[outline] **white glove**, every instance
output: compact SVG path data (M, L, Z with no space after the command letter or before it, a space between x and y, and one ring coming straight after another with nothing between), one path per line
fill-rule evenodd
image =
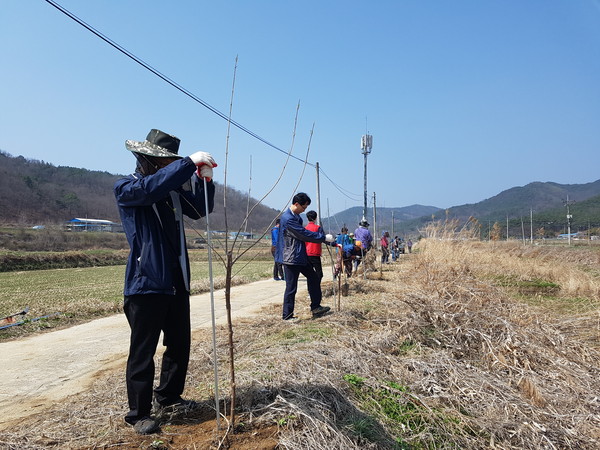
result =
M198 165L205 164L211 167L217 166L211 154L206 152L199 151L189 156L195 165Z
M335 239L333 235L331 234L327 234L325 238L325 241L331 243L329 242L333 242Z
M208 181L210 182L212 180L213 176L213 170L211 166L204 164L199 167L197 171L197 175L202 178L204 178Z

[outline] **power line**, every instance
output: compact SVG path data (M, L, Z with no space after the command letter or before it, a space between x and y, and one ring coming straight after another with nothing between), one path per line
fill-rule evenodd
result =
M111 46L126 56L190 98L225 120L229 122L237 128L274 149L288 156L288 152L273 144L267 140L241 124L229 118L227 115L200 98L135 55L63 7L53 0L45 0L45 1ZM341 194L353 201L358 201L351 196L359 197L358 196L342 188L337 184L326 174L321 170L323 174ZM306 164L312 167L317 167L308 161L290 154L289 156L298 161Z
M336 183L325 173L321 167L319 168L321 172L342 195L351 200L356 201L360 201L360 196L349 191L343 188Z
M288 155L288 152L273 144L234 120L230 119L228 116L177 83L117 43L112 40L96 29L63 7L52 0L45 0L45 1L101 39L123 54L154 74L184 94L220 117L226 120L239 129L267 145L278 151ZM316 167L311 163L293 155L289 156L312 167Z

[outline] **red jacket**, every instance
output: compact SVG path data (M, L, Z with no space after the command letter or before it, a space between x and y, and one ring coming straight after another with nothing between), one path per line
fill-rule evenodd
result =
M321 256L322 252L321 243L305 242L306 248L307 256ZM322 227L312 222L310 222L304 227L310 231L317 232L322 232Z

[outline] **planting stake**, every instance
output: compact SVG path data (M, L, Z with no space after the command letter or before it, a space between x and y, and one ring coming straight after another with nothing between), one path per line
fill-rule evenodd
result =
M206 228L208 252L208 265L209 269L210 291L211 314L212 326L213 354L214 378L215 404L217 429L220 429L219 391L218 388L218 366L216 336L215 305L214 307L214 289L212 265L212 249L211 236L209 222L209 206L207 190L207 182L206 178L203 178L206 213Z

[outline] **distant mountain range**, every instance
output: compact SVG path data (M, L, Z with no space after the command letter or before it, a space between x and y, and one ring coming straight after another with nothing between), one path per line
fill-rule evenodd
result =
M397 230L404 229L403 224L411 223L421 218L431 220L432 215L438 213L442 209L432 206L412 205L404 207L381 207L376 209L376 218L377 222L376 226L378 230L387 230L391 232ZM357 227L363 216L363 207L352 207L336 214L328 218L324 218L323 224L325 228L334 232L339 232L343 226L347 227L349 232L353 232ZM367 221L373 226L373 208L367 208Z
M522 187L515 187L504 191L493 197L475 204L468 204L449 208L449 215L454 217L465 218L472 216L476 217L480 220L504 220L508 217L528 216L531 208L536 212L562 207L568 198L570 202L580 202L600 194L600 179L594 182L583 184L564 185L551 182L534 182ZM438 218L443 216L438 214Z
M400 208L381 207L376 209L377 231L387 230L394 235L416 235L425 224L433 220L454 220L464 223L472 217L477 219L482 225L498 222L505 226L508 217L510 229L518 228L515 234L521 233L521 220L531 226L531 220L535 229L544 228L547 232L566 233L567 215L566 203L568 198L572 231L600 226L600 180L591 183L566 185L550 182L533 182L525 186L508 189L495 196L477 203L455 206L445 209L430 206L416 205ZM351 232L355 229L362 217L362 207L354 207L341 212L331 217L331 226L336 232L345 224ZM367 219L373 226L373 209L368 207ZM328 225L327 218L323 224Z
M396 235L415 235L431 220L455 219L462 223L474 216L482 225L497 222L505 225L508 217L510 228L522 229L522 220L528 223L532 216L535 228L544 228L558 233L565 231L568 197L572 231L590 227L600 227L600 180L591 183L566 185L550 182L533 182L524 186L511 188L478 203L461 205L443 209L432 206L416 205L401 207L382 207L376 209L377 231L387 230ZM57 167L42 161L29 160L21 156L15 157L0 150L0 223L13 225L58 224L76 217L84 217L120 221L112 190L113 183L121 176L109 173L69 167ZM352 207L329 217L323 216L323 225L326 230L336 233L345 225L352 233L362 218L362 207ZM230 230L237 230L243 222L248 202L247 195L236 190L228 189L228 222ZM263 231L279 212L262 204L255 211L245 228L248 231ZM211 226L215 229L224 229L223 186L217 183L217 204L211 218ZM373 224L373 211L370 207L367 212L367 220ZM249 203L254 204L257 200L251 199Z

